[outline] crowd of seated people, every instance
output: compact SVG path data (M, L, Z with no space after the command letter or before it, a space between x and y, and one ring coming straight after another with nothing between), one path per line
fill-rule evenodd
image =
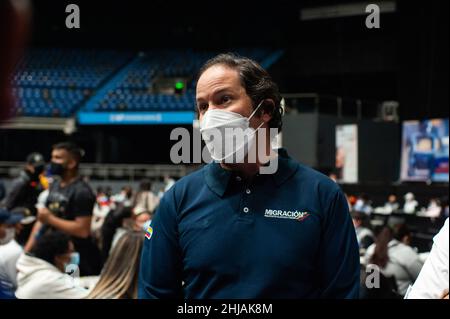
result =
M93 204L80 203L81 207L89 207L92 218L88 219L89 234L83 236L95 245L97 254L101 267L98 272L83 273L83 267L78 267L97 259L78 250L80 238L72 234L69 228L54 229L48 225L46 231L35 232L35 225L42 221L40 213L56 202L49 200L56 187L50 173L58 169L44 170L41 156L33 152L28 158L23 172L6 192L0 205L0 298L136 298L140 254L145 231L149 226L163 194L174 184L175 180L166 176L158 187L149 180L142 180L137 188L125 184L116 194L107 183L97 188L90 198L80 183L77 191ZM401 222L390 222L388 218L382 224L371 218L377 215L394 216L399 213L409 218L421 218L442 221L434 236L448 217L448 200L432 198L425 211L433 211L433 217L425 215L420 217L422 210L415 204L410 204L415 200L413 196L407 195L402 206L394 195L389 195L381 213L377 207L373 208L368 194L357 197L349 195L348 200L360 251L361 275L360 298L404 298L409 288L413 286L429 256L432 240L427 251L419 251L415 245L415 235L406 219ZM60 150L67 150L69 167L71 162L70 156L80 155L77 150L64 143L54 146L51 165L56 166ZM378 273L378 289L370 289L368 283L374 268ZM415 206L415 213L401 212L404 206ZM76 180L77 168L76 164L71 172ZM24 192L30 192L29 196L16 196ZM35 243L28 247L31 237ZM57 205L68 205L62 200ZM440 212L435 212L437 204ZM90 260L83 260L85 255Z
M448 195L440 198L436 197L429 198L428 204L422 207L419 204L412 192L407 192L403 197L403 201L401 204L400 202L395 194L390 194L387 199L384 205L374 207L373 203L368 194L362 193L356 196L354 195L347 195L347 198L350 211L356 211L369 216L373 213L383 215L388 215L398 213L417 216L434 218L438 219L440 218L444 219L449 216L448 205Z
M137 298L137 280L140 256L144 235L159 204L160 197L175 181L167 178L165 183L161 183L162 187L156 188L150 180L142 180L137 190L126 184L114 195L110 187L99 187L95 195L90 224L90 235L97 248L102 267L98 273L90 273L86 275L80 272L79 264L83 256L76 248L77 238L63 231L55 229L33 233L34 228L39 219L39 210L48 203L49 189L53 183L49 177L50 182L47 188L40 188L41 193L33 197L37 208L34 214L22 207L6 208L3 200L0 205L0 298L39 299L72 299L95 298L122 299ZM30 250L26 246L32 236L36 237ZM11 195L10 189L6 189L6 200Z
M375 299L384 298L388 299L405 298L408 288L412 286L418 277L429 255L429 251L420 252L418 248L414 246L415 233L410 228L416 225L408 225L408 221L412 218L420 218L435 222L437 226L435 233L429 235L434 236L448 218L448 199L444 197L440 199L430 198L430 204L421 210L412 193L407 193L404 197L403 207L397 200L397 196L391 194L383 206L373 208L371 200L367 194L363 194L357 197L351 195L347 197L360 250L361 280L360 298L365 299ZM378 275L378 289L370 289L370 277L376 271ZM374 215L383 216L404 216L406 219L376 219ZM425 230L428 224L425 220L421 220ZM433 215L427 212L433 209ZM431 240L427 245L431 249Z

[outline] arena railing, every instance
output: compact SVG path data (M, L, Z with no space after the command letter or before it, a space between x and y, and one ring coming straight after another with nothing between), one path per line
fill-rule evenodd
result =
M81 163L79 172L81 176L91 179L98 180L107 180L112 179L133 181L143 179L143 178L156 179L167 176L178 178L182 177L197 169L199 165L187 165L153 164L111 164L89 163ZM0 161L0 177L8 178L11 179L18 176L25 164L24 162L12 162Z

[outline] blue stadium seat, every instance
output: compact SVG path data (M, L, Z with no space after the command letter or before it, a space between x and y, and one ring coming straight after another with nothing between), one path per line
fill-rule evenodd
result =
M214 56L218 52L195 52L191 50L157 50L137 54L104 50L54 49L39 49L30 51L28 55L20 61L12 78L13 94L16 98L14 111L16 115L34 116L47 116L64 117L73 116L78 109L104 112L115 111L178 111L193 110L195 106L195 76L203 63L208 59ZM155 80L160 77L181 77L187 79L185 92L180 96L165 94L153 93ZM271 54L270 50L260 49L243 49L235 50L242 55L248 56L260 62Z
M34 116L71 116L88 96L103 82L133 57L131 53L124 53L112 51L98 50L56 49L33 49L19 62L12 78L13 94L16 101L13 115Z

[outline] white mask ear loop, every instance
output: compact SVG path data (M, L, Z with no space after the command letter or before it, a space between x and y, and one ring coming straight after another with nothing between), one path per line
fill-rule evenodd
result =
M264 125L264 121L254 130L256 131Z
M262 100L255 109L252 113L248 118L250 120L254 115L265 100Z
M249 117L248 120L250 120L257 111L262 104L265 100L262 100L255 109ZM255 134L256 132L256 131L264 125L264 121L255 129Z

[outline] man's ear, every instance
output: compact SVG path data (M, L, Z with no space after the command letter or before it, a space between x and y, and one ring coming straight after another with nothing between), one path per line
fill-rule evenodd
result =
M275 109L275 102L271 99L268 98L267 100L266 98L261 106L262 110L261 117L265 123L268 123L273 117L273 113Z
M69 169L74 169L76 167L77 163L74 159L69 159L68 163L67 165Z

